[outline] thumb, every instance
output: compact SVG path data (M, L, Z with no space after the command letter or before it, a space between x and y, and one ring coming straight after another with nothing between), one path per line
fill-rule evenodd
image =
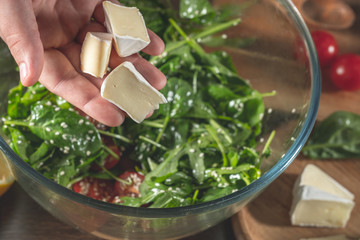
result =
M44 51L37 25L36 18L33 9L31 0L19 0L15 1L11 0L0 0L0 36L6 43L19 67L21 81L23 85L30 86L36 83L41 74L44 62Z

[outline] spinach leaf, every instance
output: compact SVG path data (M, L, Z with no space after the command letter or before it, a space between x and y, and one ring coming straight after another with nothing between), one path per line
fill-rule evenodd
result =
M24 87L20 84L16 87L12 88L9 92L8 97L8 101L7 114L12 118L18 119L19 118L26 118L27 116L27 110L21 101L21 99L23 92Z
M102 147L100 136L94 125L89 122L89 120L85 119L75 112L67 109L62 109L59 107L50 105L45 102L38 102L32 108L28 121L18 121L10 120L5 122L5 124L10 124L28 127L33 134L42 139L48 144L58 147L65 153L73 153L83 157L87 157L97 152Z
M11 144L14 151L25 161L29 161L28 152L30 144L21 131L15 128L11 127L9 127L9 129L12 139Z
M249 184L260 176L260 164L263 158L269 155L270 151L268 143L261 154L257 150L257 137L262 131L262 118L265 109L263 99L266 94L260 94L251 87L249 82L240 77L229 54L222 51L209 52L203 46L231 45L244 47L252 42L253 38L245 39L227 38L227 34L217 34L240 23L239 17L248 5L212 7L209 0L151 1L122 0L122 4L140 8L148 27L157 33L166 43L166 50L159 56L142 55L164 73L169 80L162 92L168 100L168 104L161 105L159 110L140 125L127 120L122 126L99 130L87 120L77 114L69 103L49 92L40 84L25 89L20 85L14 88L9 95L8 113L4 118L4 131L11 139L11 146L40 173L64 186L69 187L77 180L90 176L103 179L114 179L127 169L126 164L120 163L112 170L95 171L91 166L103 162L110 152L105 145L114 144L121 150L124 157L134 161L135 169L147 175L140 187L141 198L121 197L120 204L136 207L148 206L153 208L166 207L180 207L215 199L231 193ZM26 144L20 145L18 139L26 139ZM103 143L99 134L104 136Z
M29 161L32 166L35 166L33 165L40 162L44 162L51 157L54 151L50 151L52 150L52 147L48 144L44 142L36 149L36 151L30 155Z
M146 175L145 180L145 181L149 181L150 180L154 177L160 177L177 172L178 162L180 158L184 153L184 148L182 147L178 147L174 149L167 152L165 160L160 164L152 171Z
M187 153L189 157L190 166L192 170L192 173L195 178L200 184L203 183L204 179L205 169L204 156L205 156L203 152L201 150L196 142L193 142L195 143L189 145L186 150Z
M190 84L181 79L176 78L172 78L168 80L167 84L162 91L168 102L168 104L164 104L160 106L159 112L166 116L168 113L170 117L180 117L184 115L193 107L194 103L194 99L195 97L192 91L192 88Z
M247 122L248 122L250 126L254 126L262 121L265 111L265 106L262 98L259 93L258 94L255 90L254 95L258 97L256 97L248 100L244 103L244 109L239 117L240 121Z
M208 0L181 0L180 3L180 16L183 18L193 19L198 21L199 23L201 17L207 16L210 18L215 16L215 11L211 4L210 4Z
M358 158L360 157L360 116L350 112L339 111L332 114L316 126L313 131L311 136L302 151L303 154L311 158L328 159Z
M217 84L213 84L208 86L208 93L210 97L214 99L214 101L227 101L236 98L237 96L234 92L227 87L223 85Z

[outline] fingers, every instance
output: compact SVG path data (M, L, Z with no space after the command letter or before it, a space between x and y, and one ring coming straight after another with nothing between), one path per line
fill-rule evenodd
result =
M104 24L105 20L105 15L104 10L102 4L103 1L102 1L95 7L93 16L96 20L102 24ZM116 4L119 4L119 1L115 0L109 0L112 2Z
M139 54L135 54L131 56L124 58L119 57L114 49L111 54L109 67L113 69L125 61L129 61L133 63L135 67L148 81L151 85L157 89L161 89L165 86L166 82L166 78L164 74L149 62L142 58ZM105 28L100 24L96 22L92 22L85 27L80 33L78 37L78 41L81 45L83 41L87 32L104 32ZM67 57L72 58L76 54L81 50L67 49L66 53L62 50ZM154 43L158 39L160 40L158 48L162 51L163 45L161 46L162 41L154 32L151 36L155 39ZM75 67L81 66L76 62L80 60L73 59L72 62ZM100 83L97 80L95 84ZM154 50L148 49L151 51L156 51ZM89 78L94 81L91 77Z
M149 39L150 37L150 43L147 47L142 50L143 52L153 56L155 56L159 55L164 51L165 45L163 41L160 37L150 30L148 28Z
M70 62L74 69L75 70L81 75L80 59L81 45L76 43L71 43L59 49L61 53L65 55L65 56ZM99 89L101 88L101 85L103 81L103 79L98 78L94 77L89 74L83 74L91 83Z
M45 61L43 71L39 80L45 87L55 94L63 98L93 118L102 123L109 126L118 126L123 122L125 117L123 112L121 110L111 103L102 98L100 94L100 90L86 78L79 74L68 60L68 58L60 52L56 50L45 50Z
M31 0L24 0L14 1L0 0L0 36L5 41L9 48L13 57L19 66L21 82L27 87L36 83L41 73L44 61L44 52L35 16L33 10Z

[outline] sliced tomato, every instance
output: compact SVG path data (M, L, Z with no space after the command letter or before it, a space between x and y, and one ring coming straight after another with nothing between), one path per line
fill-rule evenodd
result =
M112 202L114 195L113 188L114 190L114 181L112 180L99 179L97 178L89 177L81 180L75 183L72 187L74 192L76 192L94 199L107 202Z
M119 176L119 178L124 180L125 182L116 181L114 188L114 192L117 197L129 196L130 197L139 197L140 193L139 191L139 187L144 180L144 175L134 171L127 171L125 172Z

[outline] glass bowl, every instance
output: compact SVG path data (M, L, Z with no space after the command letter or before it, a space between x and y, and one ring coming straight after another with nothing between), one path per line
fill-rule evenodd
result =
M242 23L235 27L224 35L229 38L235 36L256 39L251 45L244 48L234 48L220 47L231 55L240 76L249 80L254 88L261 92L267 92L276 91L276 96L265 98L267 113L264 117L263 139L267 138L273 129L277 132L271 145L272 155L261 166L263 174L260 178L242 189L219 199L200 204L185 207L165 209L137 208L116 205L95 200L79 194L61 186L39 174L14 153L4 138L0 138L0 149L6 157L16 179L28 194L50 213L59 219L81 230L106 239L176 239L197 233L217 224L233 215L257 196L288 167L301 150L311 131L316 118L320 95L320 72L316 52L308 30L296 8L291 1L283 0L229 1L212 1L214 6L227 3L240 4L250 2L242 17ZM18 73L13 70L15 65L9 63L10 55L4 45L1 50L0 111L4 114L7 103L7 91L18 83ZM294 47L299 40L303 46L305 61L299 61L294 58Z

